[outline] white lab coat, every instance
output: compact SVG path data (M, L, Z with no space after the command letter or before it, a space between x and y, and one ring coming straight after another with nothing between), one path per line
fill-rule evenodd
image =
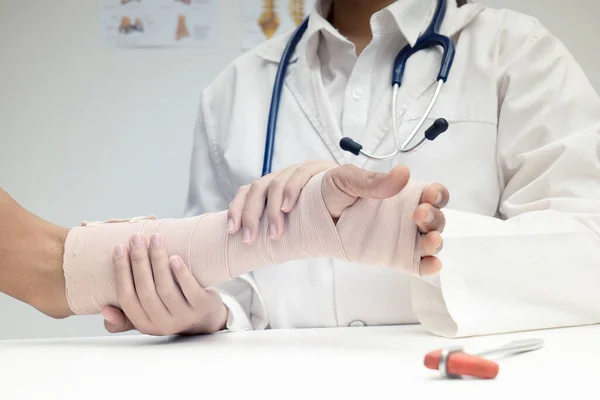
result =
M600 323L600 99L566 48L546 31L537 20L514 12L490 9L474 3L457 9L451 0L441 32L454 38L457 44L452 72L429 119L446 118L451 126L448 131L413 155L401 156L391 161L372 161L339 150L340 131L320 93L311 82L311 68L306 60L303 40L299 45L287 75L278 122L273 171L314 159L332 159L341 164L352 163L370 170L386 171L400 163L409 166L414 179L444 183L452 198L445 212L447 222L442 253L443 271L435 278L412 278L395 271L334 260L308 260L265 268L217 287L230 311L228 329L298 328L420 323L435 334L454 337ZM226 209L239 187L260 178L272 84L288 35L269 41L232 62L202 94L192 161L188 216ZM439 52L432 50L414 56L407 68L397 108L403 139L420 118L432 95L440 61ZM391 89L375 111L360 141L368 152L388 153L394 149L390 128ZM421 24L408 25L402 30L411 44L417 38ZM390 67L373 66L382 80L388 80Z

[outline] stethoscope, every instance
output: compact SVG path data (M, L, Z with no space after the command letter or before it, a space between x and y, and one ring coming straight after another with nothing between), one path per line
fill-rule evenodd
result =
M448 37L438 34L445 14L447 6L446 0L437 0L436 9L431 22L427 29L418 39L413 47L406 45L395 58L392 80L393 91L392 98L392 124L396 150L390 154L378 156L364 151L361 145L349 137L342 138L340 142L340 148L357 156L361 154L373 160L384 160L392 158L401 153L412 153L419 149L427 140L432 141L448 129L448 122L443 118L439 118L425 131L424 136L418 143L408 148L408 146L419 131L428 117L438 98L443 85L447 80L454 59L455 49L453 41ZM415 52L439 45L443 50L440 70L438 74L436 90L424 114L403 144L398 139L397 133L396 104L398 90L401 85L407 61ZM279 107L286 73L291 58L308 25L308 18L296 29L284 50L277 72L273 89L268 122L262 174L263 176L271 173L277 120Z

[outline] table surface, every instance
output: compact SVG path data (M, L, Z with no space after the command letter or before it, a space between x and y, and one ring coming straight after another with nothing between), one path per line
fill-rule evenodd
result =
M162 338L137 335L95 338L9 341L0 341L0 399L86 400L95 399L160 399L249 398L271 399L320 398L405 398L409 396L428 399L436 394L444 398L529 398L547 393L576 395L583 386L591 387L595 395L582 395L583 398L598 398L598 381L600 377L600 326L591 326L452 340L429 335L420 325L412 326L287 330L226 333L190 338ZM539 350L498 360L501 371L495 380L447 380L423 366L423 357L427 352L444 346L462 344L468 352L477 352L521 338L543 338L546 346Z

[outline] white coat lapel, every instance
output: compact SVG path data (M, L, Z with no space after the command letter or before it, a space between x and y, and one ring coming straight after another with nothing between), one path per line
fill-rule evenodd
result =
M309 61L306 56L306 49L307 41L304 37L299 43L290 63L285 81L285 86L292 94L302 111L313 127L316 133L326 145L335 161L340 164L348 162L350 156L345 154L338 145L341 138L341 133L322 83L319 68L309 65ZM257 55L270 62L279 63L285 46L291 35L283 36L272 40L257 50Z
M341 131L335 119L328 96L323 86L319 67L310 66L306 57L300 57L286 81L287 86L298 102L303 111L313 126L316 132L327 147L335 161L340 164L346 163L348 159L347 155L343 153L339 145L339 141L341 138Z

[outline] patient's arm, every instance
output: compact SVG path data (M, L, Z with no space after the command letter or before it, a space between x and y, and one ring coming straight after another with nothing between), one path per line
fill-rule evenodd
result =
M332 258L392 268L411 274L418 274L420 259L418 248L418 232L412 218L425 185L411 181L397 196L384 200L361 199L343 213L335 225L323 200L322 181L324 173L314 177L304 189L295 208L286 216L285 233L280 240L269 240L266 217L262 220L259 240L251 245L243 244L241 234L229 235L226 211L184 219L137 219L123 223L94 224L71 229L65 245L64 266L67 296L70 308L76 314L97 314L106 305L118 306L112 264L112 253L115 245L127 242L135 232L147 237L159 232L167 244L169 255L180 255L191 269L194 276L204 288L260 268L293 260L316 258Z
M43 221L24 210L4 193L0 193L0 210L4 221L0 226L0 291L26 302L52 317L64 317L69 315L98 313L104 305L117 305L112 264L112 253L115 245L125 243L135 232L147 236L159 232L168 244L168 254L181 256L201 285L207 287L259 268L292 260L314 258L335 258L373 265L389 267L411 274L418 274L420 256L417 248L419 233L413 220L413 214L420 200L424 184L412 182L398 194L386 200L360 199L342 213L335 225L323 200L332 198L331 190L325 190L322 181L324 173L312 179L303 190L295 208L286 217L285 232L281 240L273 241L267 237L266 220L262 221L260 239L251 245L242 244L241 236L227 233L226 212L207 214L195 218L162 220L133 220L125 223L93 224L68 230Z
M72 313L68 306L65 294L65 282L63 274L63 264L64 244L69 230L44 221L23 208L3 190L0 188L0 292L4 293L29 304L48 315L57 318L67 317Z

